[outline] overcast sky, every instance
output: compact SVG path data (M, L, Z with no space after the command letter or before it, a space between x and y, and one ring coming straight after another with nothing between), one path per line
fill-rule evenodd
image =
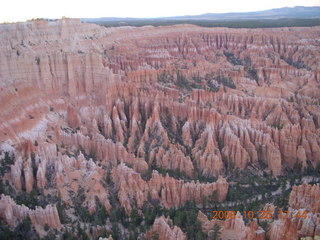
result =
M320 0L192 0L161 0L157 1L149 0L63 0L1 0L0 5L0 22L8 21L9 22L24 21L33 18L60 18L63 16L75 18L86 17L159 17L170 16L193 15L208 13L237 12L243 12L283 7L304 6L320 6Z

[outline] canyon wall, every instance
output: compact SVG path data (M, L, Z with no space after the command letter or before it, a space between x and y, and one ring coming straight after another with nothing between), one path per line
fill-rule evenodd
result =
M103 206L109 215L114 207L123 207L128 215L134 207L141 209L145 201L156 200L163 208L178 208L193 200L198 208L209 198L215 196L220 202L225 200L229 189L228 179L236 171L250 171L254 174L278 176L319 169L320 160L320 68L319 27L263 29L244 29L204 28L190 25L107 28L73 19L64 19L55 21L40 20L13 24L0 24L0 143L1 181L11 188L5 189L1 199L3 218L12 226L29 216L34 224L47 224L55 228L61 226L52 200L48 200L47 208L34 210L15 204L10 197L38 192L37 198L52 196L58 198L75 212L82 208L94 214ZM203 231L207 233L212 224L218 224L226 230L223 236L241 239L265 239L266 236L276 240L318 235L319 187L303 185L293 188L289 201L292 213L286 220L278 219L271 223L267 233L254 221L247 225L242 218L223 222L207 222L199 212L199 218L203 225ZM161 233L161 238L184 239L185 235L177 228L172 229L166 219L158 217L153 228ZM294 217L295 212L305 208L309 211L306 219ZM83 196L80 206L77 210L75 197ZM285 234L283 229L289 229Z

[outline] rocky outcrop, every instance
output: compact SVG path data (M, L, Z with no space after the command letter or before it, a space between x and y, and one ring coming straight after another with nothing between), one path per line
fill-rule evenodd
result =
M265 232L258 224L257 220L256 219L252 221L248 224L247 231L247 240L264 240L266 239Z
M289 204L291 208L296 209L302 209L300 208L306 209L311 212L318 213L319 213L320 209L320 187L319 185L315 185L303 184L304 185L294 186L290 194L289 200Z
M208 220L207 216L200 211L199 210L197 218L201 224L202 231L207 234L213 229L216 224L220 226L220 233L221 231L220 239L226 239L249 240L262 240L266 239L265 236L265 232L258 224L256 219L252 220L246 227L246 225L240 212L237 212L235 219L228 219L224 221L220 220L212 219L214 220Z
M202 174L206 176L217 176L224 172L224 165L220 151L218 145L216 141L217 137L211 125L206 125L206 129L203 132L198 140L196 141L195 146L192 151L193 155L197 162L197 166L202 170Z
M80 127L80 121L79 116L76 111L74 107L70 105L69 105L67 109L67 122L69 126L73 128L77 128Z
M34 152L35 150L33 145L31 141L27 140L28 141L23 141L19 144L18 149L19 150L16 155L15 158L14 164L10 165L11 171L11 180L14 186L19 190L24 190L28 193L29 193L33 190L35 178L33 168L35 164Z
M164 124L160 119L160 107L158 102L153 103L153 108L152 112L146 122L145 129L137 150L137 155L143 157L148 158L150 165L155 164L159 167L167 169L177 170L186 174L192 177L194 170L194 166L189 156L185 156L185 150L178 142L174 146L175 140L170 141L167 130L165 129ZM174 128L173 124L170 125L171 119L166 119L167 128ZM170 129L170 131L174 129Z
M302 237L313 237L320 236L320 222L319 218L316 213L311 212L307 213L305 218L303 217L298 217L298 213L302 215L305 209L300 209L294 210L296 209L288 208L289 214L287 218L283 219L279 219L270 224L270 229L267 234L270 239L281 240L287 240L291 239L296 240L300 239Z
M150 199L159 200L161 205L162 205L166 208L177 207L183 206L187 201L194 201L196 205L202 205L204 199L207 199L216 192L218 201L223 201L226 197L228 190L228 184L226 180L221 177L214 183L201 183L193 181L189 182L183 182L185 181L175 179L167 174L165 178L156 171L153 171L151 179L147 181L143 180L140 175L123 164L121 164L112 170L112 178L118 189L118 196L120 203L129 214L134 206L141 208L144 204L144 202L150 200Z
M92 159L87 160L81 152L77 157L69 157L65 155L61 155L61 153L57 151L56 145L47 144L40 146L40 151L38 157L40 162L37 173L37 179L38 187L42 189L55 186L60 193L62 200L70 204L73 204L70 193L76 193L82 189L85 191L85 200L82 206L89 209L90 213L96 212L96 198L98 198L101 204L102 204L108 212L111 207L108 197L109 194L107 189L103 185L104 180L106 173L103 168L98 166ZM51 182L47 182L49 178Z
M290 194L289 200L289 204L290 208L288 210L289 213L287 217L281 218L275 221L270 224L270 229L268 233L269 238L277 240L295 239L299 239L302 237L313 237L320 236L320 226L319 209L320 205L319 198L319 185L312 185L304 184L299 186L294 186Z
M146 239L147 239L151 240L155 238L161 240L187 240L187 238L186 234L182 232L182 231L179 227L175 226L174 227L172 221L170 218L166 218L163 216L160 217L155 219L154 224L153 224L151 229L146 233Z
M33 224L37 224L43 226L47 225L52 228L59 228L61 225L57 209L55 205L47 205L46 208L37 207L33 210L23 205L19 205L14 202L14 200L9 197L2 194L0 201L0 217L6 221L11 227L15 227L18 223L22 221L29 216Z
M22 159L20 158L18 158L12 166L11 164L11 180L13 184L18 190L22 190L22 182L21 177L22 171L21 173L22 165Z
M273 218L265 221L268 221L268 226L269 230L266 235L264 230L260 227L255 219L247 224L245 224L241 215L238 211L236 218L223 221L212 219L214 220L209 221L206 215L204 215L200 210L198 214L198 219L201 223L202 229L204 233L207 233L214 228L214 224L218 224L221 228L221 238L224 239L265 239L280 240L299 239L302 237L314 237L319 236L320 230L318 210L313 211L315 206L319 207L319 203L316 198L320 194L316 194L318 190L318 185L313 186L305 184L300 186L295 186L290 194L288 214L286 217L284 213L280 216L278 212L278 219ZM274 217L276 214L276 207L272 204L266 204L263 209L264 212L269 211ZM263 221L260 218L259 221Z
M176 147L174 145L170 145L170 146L169 150L167 150L163 147L159 147L158 151L157 152L153 150L151 151L150 155L150 159L155 159L155 161L156 165L165 169L170 169L178 171L183 173L187 175L188 176L193 177L194 173L194 167L190 158L191 157L186 157L184 153Z
M96 198L98 198L101 203L108 212L111 208L108 197L108 191L103 185L103 180L106 174L101 167L99 167L90 159L88 162L81 153L77 158L58 158L55 165L56 173L56 181L57 187L60 191L62 196L64 196L63 200L70 201L67 196L69 195L70 190L77 193L81 188L85 193L85 200L82 207L87 207L91 213L96 212Z
M115 143L109 139L105 139L101 134L95 134L92 138L85 136L80 132L72 134L68 134L68 132L60 131L59 136L63 144L67 145L71 147L73 146L78 147L84 151L88 155L93 154L104 163L107 165L116 166L120 162L124 162L134 167L134 169L140 172L146 171L148 167L147 163L141 158L137 158L132 154L128 153L127 151L121 143Z

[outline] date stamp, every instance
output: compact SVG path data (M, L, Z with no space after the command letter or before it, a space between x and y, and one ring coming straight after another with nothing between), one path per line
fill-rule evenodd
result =
M272 219L276 214L271 211L266 210L262 210L257 212L251 211L244 211L240 212L242 216L242 218L246 219L252 219L256 218L261 220L265 220ZM222 220L231 219L241 218L239 214L238 216L236 211L212 211L213 215L212 219ZM294 217L299 218L307 218L307 211L301 211L299 210L294 212L286 211L278 211L277 213L278 218L281 219L287 218L288 216L293 214Z

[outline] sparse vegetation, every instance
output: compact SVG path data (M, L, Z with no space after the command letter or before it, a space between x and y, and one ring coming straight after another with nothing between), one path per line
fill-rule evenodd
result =
M40 57L36 57L35 60L38 66L39 64L40 66Z
M215 20L156 20L152 19L150 20L146 19L127 21L98 21L94 23L107 27L128 26L136 26L138 27L147 25L158 26L167 26L179 24L192 24L204 27L217 27L240 28L271 28L282 27L315 26L320 26L320 19L287 19L280 19L272 20L274 19L250 20L235 20L223 21Z
M176 86L181 89L185 89L189 91L192 89L189 82L185 76L181 73L178 70L177 75L177 79L175 83Z
M221 227L217 224L215 224L213 228L213 229L208 232L208 240L218 240L221 233Z
M28 216L25 220L20 223L12 230L9 227L9 226L3 223L0 225L0 239L16 239L20 240L27 239L40 239L39 235L36 233L35 229L31 227L31 221L29 217Z
M20 192L15 198L16 203L20 205L22 205L22 204L30 208L31 209L35 209L35 207L41 205L38 202L38 198L37 198L39 194L38 190L34 189L29 193L25 192Z
M11 169L10 168L10 167L13 163L14 165L14 155L9 153L10 152L5 152L4 154L4 158L1 162L0 167L0 176L2 176Z
M56 205L60 221L63 224L68 223L68 219L69 220L65 211L65 204L61 201L60 192L58 195L58 200Z
M209 91L214 92L218 92L220 88L219 86L214 84L210 81L208 84L209 90Z
M170 74L169 74L165 69L162 73L157 76L157 81L163 83L168 83L173 82L173 76Z
M234 89L236 88L236 86L233 81L230 77L226 77L222 76L218 75L220 76L216 76L218 77L214 79L219 83L222 84L227 87Z
M279 130L281 130L282 129L284 125L280 123L274 123L270 125L270 126Z
M296 61L292 60L292 58L287 58L283 56L279 57L290 65L298 69L299 69L303 68L308 70L311 71L311 68L307 66L304 62L300 60Z
M254 79L257 83L258 84L259 84L258 79L259 81L258 76L256 69L253 67L250 67L246 68L246 69L250 77Z
M50 228L48 224L45 224L44 229L46 231L48 231Z
M84 189L81 187L80 187L77 192L75 196L72 199L75 211L76 211L76 215L78 216L81 221L86 222L92 222L92 217L89 212L87 207L86 207L83 205L86 198Z
M231 52L224 51L224 55L225 55L228 61L234 65L243 65L243 61L239 58L234 56L235 55Z

